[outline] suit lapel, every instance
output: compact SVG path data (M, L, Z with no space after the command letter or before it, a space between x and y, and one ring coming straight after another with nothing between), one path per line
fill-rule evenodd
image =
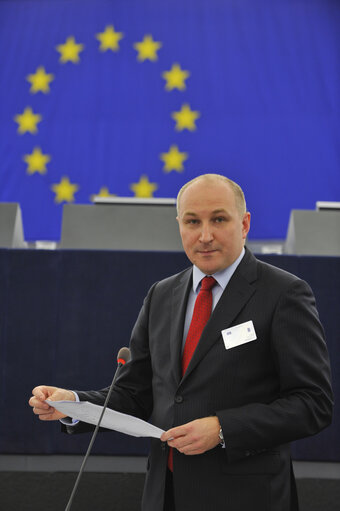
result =
M222 330L228 328L254 293L256 287L252 285L257 277L257 265L255 257L247 250L245 255L235 272L223 293L210 318L202 334L201 338L184 376L183 382L207 353L220 337Z
M183 334L185 317L188 298L192 281L192 269L188 269L182 276L179 285L175 287L173 291L171 315L170 334L170 342L171 364L177 385L181 378L181 357Z

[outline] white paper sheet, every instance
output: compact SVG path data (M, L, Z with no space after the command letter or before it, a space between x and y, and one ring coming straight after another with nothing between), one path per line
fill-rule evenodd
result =
M130 435L138 437L149 437L160 438L160 437L164 431L163 430L144 421L138 418L115 411L107 408L102 419L101 427L121 432ZM95 425L98 423L103 407L86 401L77 402L73 401L54 401L46 400L46 403L70 417Z

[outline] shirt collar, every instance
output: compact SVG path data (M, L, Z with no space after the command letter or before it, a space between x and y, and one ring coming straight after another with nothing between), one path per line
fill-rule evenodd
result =
M225 289L237 267L241 261L245 253L245 248L243 248L240 255L230 266L225 269L215 273L212 275L223 290ZM193 268L193 290L195 294L198 290L198 287L202 279L206 276L198 267L194 265Z

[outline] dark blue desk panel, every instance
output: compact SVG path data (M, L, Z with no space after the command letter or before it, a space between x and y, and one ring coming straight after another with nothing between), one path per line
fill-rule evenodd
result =
M42 383L70 388L86 389L103 387L110 383L116 366L116 354L121 346L128 345L130 333L148 288L156 281L182 270L190 264L183 253L162 253L103 251L68 251L4 250L0 251L0 404L0 452L30 454L85 453L90 435L62 435L58 424L41 422L34 417L27 403L33 387ZM315 293L321 319L325 328L332 366L336 403L340 398L340 257L275 256L270 255L259 258L298 275L308 281ZM336 407L333 425L315 437L297 442L293 447L294 459L340 461L340 414ZM116 455L146 455L149 441L111 432L97 436L94 453Z

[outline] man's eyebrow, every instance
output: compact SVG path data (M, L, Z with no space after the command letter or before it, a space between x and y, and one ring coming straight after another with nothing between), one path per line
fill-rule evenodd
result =
M187 211L186 210L183 214L183 216L189 215L187 216L193 216L197 217L197 214L193 212Z
M219 209L214 210L210 213L213 215L219 214L222 213L228 213L226 209L222 208L219 208ZM186 211L183 214L183 215L196 216L194 217L199 216L194 212L190 211Z
M215 210L211 213L213 214L226 213L228 213L226 209L222 208L220 208Z

